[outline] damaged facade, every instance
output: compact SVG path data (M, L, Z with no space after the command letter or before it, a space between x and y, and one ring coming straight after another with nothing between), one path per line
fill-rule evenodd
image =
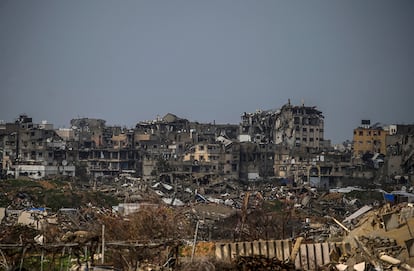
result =
M139 169L140 161L139 152L133 148L134 138L134 134L131 130L117 126L106 126L104 120L96 119L83 118L81 119L75 119L71 120L71 125L75 135L78 140L77 152L79 165L84 165L90 175L94 178L106 176L115 176L125 170L130 171L135 171Z
M240 136L241 141L247 141L267 143L273 143L277 145L284 145L290 148L301 148L320 149L324 138L324 117L322 113L314 107L310 107L303 104L299 106L290 105L290 100L287 104L283 105L281 109L277 110L262 111L260 110L254 113L243 113L242 118Z
M76 160L74 152L62 138L58 136L51 125L44 121L40 124L33 123L31 118L26 115L22 115L13 123L8 123L4 124L2 139L3 148L2 157L2 168L5 176L9 175L17 178L23 176L27 176L31 178L38 179L43 178L48 175L54 175L75 176L75 169L74 164Z
M332 151L313 153L304 152L299 150L294 150L281 146L275 155L274 162L274 170L275 176L285 179L296 180L301 183L309 183L314 187L326 189L333 180L339 180L352 177L352 170L351 157L350 153L344 153Z
M414 172L414 125L390 125L390 134L386 138L386 148L387 158L385 161L385 167L387 171L387 175L391 178L395 178L399 179L403 178L408 182L408 176L411 176Z
M315 158L324 150L324 117L322 113L314 107L310 107L303 104L299 106L290 105L290 100L287 104L283 105L281 109L264 111L259 110L254 113L244 113L242 116L239 139L244 146L245 153L241 152L241 177L244 179L254 179L253 176L257 178L264 179L275 177L280 178L309 176L309 167L320 160ZM301 162L306 159L307 165Z
M274 143L285 145L291 148L297 147L296 148L320 149L324 138L324 117L321 111L317 110L316 107L303 106L293 106L289 103L281 107L280 113L277 116L274 132Z

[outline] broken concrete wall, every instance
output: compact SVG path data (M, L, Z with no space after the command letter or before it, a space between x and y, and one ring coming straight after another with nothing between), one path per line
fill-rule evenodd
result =
M142 167L142 176L144 180L149 180L154 178L156 177L152 175L153 170L156 168L157 160L150 157L145 157L143 158Z

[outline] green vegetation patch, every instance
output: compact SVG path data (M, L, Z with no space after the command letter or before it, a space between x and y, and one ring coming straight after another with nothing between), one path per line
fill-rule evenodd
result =
M0 187L3 189L7 189L26 188L42 188L42 186L39 182L30 180L16 179L13 179L9 180L4 180L0 181Z
M62 180L44 181L17 179L19 180L8 180L0 181L0 207L6 207L12 204L16 200L18 196L23 194L29 197L34 207L47 207L55 211L59 210L61 208L78 208L87 204L90 203L95 206L108 208L119 203L119 201L113 196L98 192L77 188L71 189L69 183Z

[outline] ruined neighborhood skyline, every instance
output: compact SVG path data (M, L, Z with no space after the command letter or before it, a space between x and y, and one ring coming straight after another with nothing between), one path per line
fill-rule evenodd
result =
M178 115L173 112L166 112L163 114L157 114L148 119L140 119L130 125L119 121L114 123L111 123L106 119L100 117L84 116L77 115L66 121L66 124L56 123L49 121L50 118L42 119L38 119L34 116L23 112L17 115L12 119L5 120L0 117L0 123L4 123L17 122L21 116L29 116L36 123L47 125L51 125L55 129L64 129L73 127L72 122L78 119L84 119L101 120L105 122L105 125L115 127L120 127L128 129L134 129L141 123L148 123L160 121L166 116L171 114L179 118L192 122L203 124L211 124L240 126L240 133L242 133L243 122L246 114L250 115L258 114L275 113L280 112L281 109L288 104L296 107L313 108L320 112L322 118L324 123L324 136L320 139L327 140L332 146L336 145L340 145L344 143L352 143L354 130L364 125L360 124L365 121L369 121L372 126L388 129L389 126L398 125L413 125L414 122L408 123L401 121L390 123L385 123L380 120L375 120L360 118L348 133L341 138L328 138L325 134L330 134L329 129L326 125L326 119L327 117L323 111L316 105L305 104L303 99L301 104L293 104L290 99L285 103L278 108L266 109L257 109L254 111L249 112L245 111L239 114L240 121L233 123L227 122L225 123L214 120L205 122L194 119Z

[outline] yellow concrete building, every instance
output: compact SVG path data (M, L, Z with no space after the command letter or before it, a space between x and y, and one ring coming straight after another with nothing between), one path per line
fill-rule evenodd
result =
M362 125L354 130L353 137L353 151L354 157L360 157L364 154L368 152L373 153L380 153L386 155L386 137L389 133L389 131L384 129L381 127L371 126L369 121L363 119Z

